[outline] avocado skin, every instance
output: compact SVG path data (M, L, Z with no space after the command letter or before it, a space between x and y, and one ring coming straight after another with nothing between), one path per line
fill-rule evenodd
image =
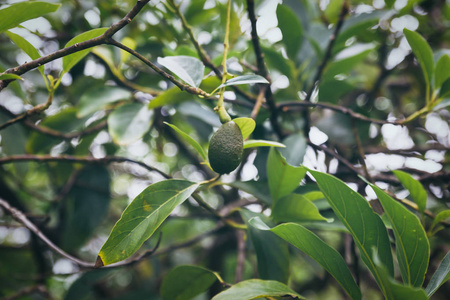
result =
M238 125L232 121L229 121L221 126L213 135L211 138L209 146L208 155L210 165L214 171L220 174L226 174L231 172L236 169L242 160L243 150L243 137L240 129Z

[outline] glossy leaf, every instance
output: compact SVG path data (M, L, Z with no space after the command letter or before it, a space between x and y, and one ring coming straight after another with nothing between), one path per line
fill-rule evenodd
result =
M241 117L243 118L236 118L231 121L235 122L238 125L240 129L244 140L249 137L254 130L256 125L255 121L253 119L249 118Z
M92 50L90 49L85 49L63 57L63 72L67 73L67 72L81 60ZM83 42L97 37L103 34L108 28L97 28L83 33L75 37L68 42L65 46L66 48L75 44Z
M10 73L4 73L0 74L0 80L14 80L19 79L17 80L22 80L22 78L18 75Z
M0 32L16 27L23 22L29 20L40 17L48 13L55 12L60 6L60 4L56 4L44 2L36 1L25 1L23 2L15 3L7 7L0 10Z
M276 235L272 232L259 230L252 226L248 226L248 233L256 253L257 261L258 278L266 280L275 280L280 282L287 283L289 278L289 267L290 263L288 245ZM266 224L273 225L268 217L262 214L249 211L250 210L243 209L239 211L247 224L252 218L257 217L263 220Z
M324 11L324 15L328 21L328 22L333 24L337 22L344 3L344 0L333 0L335 1L330 1L325 10Z
M277 142L272 141L260 140L246 140L248 141L244 141L244 149L248 148L259 147L277 147L282 148L286 147L285 145Z
M436 88L437 88L441 87L444 82L448 79L450 78L450 56L448 55L442 55L439 59L436 64L435 73L435 84Z
M418 206L420 213L424 213L426 207L427 197L427 193L425 189L420 182L415 179L409 174L405 172L398 170L394 170L393 173L399 180L404 187L409 191L411 196L413 200Z
M353 190L340 180L328 174L310 170L308 169L317 182L319 187L336 215L347 228L351 234L361 254L361 258L374 276L382 291L385 295L387 288L384 283L384 279L373 260L374 252L378 253L382 265L386 267L390 276L393 276L393 263L389 238L385 227L381 219L372 209L364 198Z
M172 179L163 181L153 184L148 187L131 202L124 211L121 217L112 230L107 240L100 250L96 265L108 265L125 259L129 257L138 250L145 241L150 238L155 231L177 206L184 202L197 188L198 184L182 180L176 180Z
M277 149L271 148L269 154L267 162L267 171L270 193L273 200L275 202L279 199L291 193L298 187L300 182L304 177L306 173L305 169L301 167L295 167L288 164L285 159Z
M272 210L272 217L278 222L293 222L316 221L332 221L322 216L317 208L312 201L302 195L298 194L290 194L278 200L274 206Z
M21 36L16 34L9 31L5 32L11 40L21 49L33 60L35 60L41 57L41 56L36 48L29 42L24 38ZM43 76L45 76L44 71L44 65L42 65L38 67L38 69L42 75Z
M120 145L127 145L140 139L150 128L153 112L147 108L147 105L140 103L129 103L119 107L110 114L108 118L108 126L109 132L114 142Z
M429 298L430 297L437 291L437 290L440 286L450 279L450 252L447 252L446 256L444 258L435 272L430 280L429 284L426 288L426 292Z
M303 28L301 22L293 11L293 10L284 5L278 4L276 12L277 16L278 24L283 36L282 40L286 47L286 51L288 55L292 60L296 60L297 54L302 44L303 36Z
M199 87L204 75L204 71L205 67L201 61L194 57L188 56L168 56L163 58L158 56L157 62L166 68L176 75L189 85L195 87Z
M176 126L166 122L163 123L169 126L174 130L187 142L200 154L204 161L208 161L207 156L204 150L198 142L194 140L191 136L187 134L177 127Z
M188 300L205 291L218 279L217 275L213 272L207 269L198 266L182 265L184 266L179 266L171 270L164 279L161 286L161 295L164 300Z
M236 85L253 84L258 83L269 84L269 82L263 77L259 75L241 75L243 76L238 76L228 80L223 84L222 84L216 89L223 87Z
M94 89L89 90L83 93L80 98L77 115L79 117L84 117L103 109L109 104L122 100L125 100L131 98L132 94L131 92L122 88L114 86L104 86L100 87L97 87Z
M294 299L305 299L304 297L298 294L292 290L284 284L279 282L270 280L252 279L240 282L234 285L228 289L218 294L211 299L214 300L243 300L256 299L266 297L276 297L289 296Z
M379 188L372 184L370 186L373 188L391 224L395 236L397 259L398 260L403 280L406 284L416 287L421 287L425 278L425 274L427 270L430 252L430 246L425 232L418 218L401 204L393 199Z
M335 76L339 74L346 74L353 70L357 64L361 63L374 49L369 49L360 52L354 55L337 60L329 64L329 65L324 73L323 80L331 80Z
M433 79L433 75L434 63L432 50L426 40L419 34L417 32L411 31L405 28L403 32L416 58L419 63L424 74L425 79L427 86L431 86L432 81Z
M439 98L442 98L450 96L450 78L449 78L443 82L439 92ZM447 106L448 106L448 100L449 99L446 99L440 103L436 106L441 106L441 108ZM442 104L445 100L446 100L447 100L447 105L446 103L443 107Z
M177 87L175 86L161 93L153 99L150 101L148 105L149 109L154 109L163 106L167 105L171 105L194 99L193 98L193 95L181 90Z
M293 134L288 137L281 142L287 146L283 149L279 150L282 156L286 159L287 163L293 166L299 166L303 161L304 155L306 154L307 142L303 134L297 133L298 134Z
M273 228L268 227L260 218L255 218L250 221L251 225L261 230L269 230L282 238L312 258L331 274L339 283L351 297L353 299L361 299L361 292L345 262L341 255L334 249L324 242L315 234L299 224L287 223L279 225Z
M121 41L122 44L133 50L135 50L137 45L136 46L136 41L133 39L128 37L124 37ZM120 54L120 62L121 64L126 62L129 58L131 55L130 53L126 51L121 49Z

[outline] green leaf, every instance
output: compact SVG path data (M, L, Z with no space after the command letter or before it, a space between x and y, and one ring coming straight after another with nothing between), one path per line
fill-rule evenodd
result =
M338 104L340 98L350 92L355 90L355 86L347 81L345 80L337 80L333 78L325 81L321 81L319 84L319 92L318 96L320 102L324 102Z
M236 118L231 121L235 122L238 125L240 129L244 140L248 137L249 137L252 132L254 131L256 124L254 120L250 118L246 118L242 117L243 118Z
M317 208L314 203L302 195L298 194L290 194L278 200L275 204L272 210L272 217L278 222L294 222L317 221L327 221L331 223L332 219L328 219L322 216Z
M64 248L73 251L84 244L93 234L98 225L102 222L108 211L110 200L110 178L108 170L103 166L94 166L88 166L81 171L68 195L64 202L64 218L63 222L64 226L61 238Z
M269 228L260 218L255 218L249 221L251 225L261 230L270 230L312 258L331 274L339 283L351 297L353 299L361 299L361 292L345 262L341 255L334 249L321 240L318 236L301 225L292 223L287 223L279 225L273 228Z
M80 118L82 119L76 117L76 108L68 108L70 109L63 110L54 115L45 118L40 124L40 126L48 128L62 132L69 133L83 128L87 118ZM33 131L30 136L27 142L26 148L26 152L35 154L40 153L48 153L51 148L55 145L61 142L61 139Z
M239 181L234 181L228 184L231 186L239 189L254 196L266 204L270 205L272 202L267 184L267 183L260 180L261 181L247 181L243 182Z
M450 252L447 252L446 256L444 258L430 280L430 281L426 289L427 296L430 297L436 292L438 288L448 280L450 279Z
M137 45L135 40L131 38L127 37L124 37L121 41L122 44L133 50L135 50ZM120 54L120 63L122 64L126 62L129 58L131 55L130 53L126 51L121 49Z
M228 80L224 83L217 87L217 89L228 86L239 85L249 84L260 83L269 84L269 82L263 77L259 75L241 75L243 76L238 76Z
M434 219L432 224L430 227L429 231L434 234L433 230L439 223L440 222L450 217L450 210L446 210L439 212Z
M132 94L131 92L119 87L113 86L104 86L100 87L96 87L85 92L81 95L80 100L78 105L78 109L77 116L82 117L88 116L97 111L104 109L107 105L121 100L125 100L131 98Z
M325 10L324 9L324 14L329 23L331 23L333 24L337 22L344 3L344 0L333 0L335 1L330 1Z
M421 35L416 32L411 31L405 28L403 32L409 44L421 67L424 74L426 85L430 88L433 79L433 75L434 63L432 50L427 42Z
M0 32L16 27L21 23L28 20L40 17L48 13L55 12L60 6L60 4L54 4L45 2L41 2L23 1L25 2L16 3L9 6L0 10Z
M285 158L281 155L279 151L274 148L271 148L269 154L267 162L267 171L270 193L274 203L279 199L291 193L298 187L300 182L304 177L306 173L305 169L301 167L296 167L292 166L287 163Z
M293 166L300 166L303 161L304 155L306 154L307 142L303 134L298 133L296 134L292 134L286 138L282 142L287 146L283 149L279 150L282 156L286 158L287 163Z
M363 51L352 56L343 58L335 61L329 64L325 71L323 76L323 80L332 80L336 75L341 74L346 74L353 70L357 64L361 63L374 49L368 49Z
M214 300L245 300L261 298L266 297L276 297L289 296L294 299L305 299L304 297L298 294L282 283L276 281L268 280L251 279L244 281L240 282L234 285L228 289L218 294L211 299Z
M303 38L303 29L302 25L300 21L292 9L284 5L278 4L276 12L278 21L278 26L281 31L283 36L282 40L286 47L287 54L292 60L296 60L298 51L301 47Z
M444 98L450 96L450 78L449 78L443 82L439 92L439 98ZM441 102L441 103L445 101L445 100ZM446 107L448 105L447 103ZM438 105L439 107L439 104Z
M390 243L387 231L381 219L372 209L368 204L367 200L353 190L340 180L328 174L310 170L308 170L316 180L320 189L338 218L347 228L351 234L360 252L363 261L374 276L384 295L386 295L387 288L385 285L383 276L373 260L374 252L378 253L381 261L382 265L386 267L391 277L394 272Z
M204 71L205 67L202 62L198 59L194 57L188 56L168 56L163 58L158 56L157 62L169 70L180 78L184 81L189 85L195 87L199 87L204 75Z
M204 268L196 266L185 265L179 266L171 270L164 279L161 286L161 296L166 300L188 300L205 291L216 281L218 280L216 273Z
M38 51L34 46L21 36L16 34L9 31L5 32L11 40L21 49L33 60L35 60L41 57L41 56ZM38 69L42 75L43 76L45 76L44 71L44 65L42 65L38 67Z
M180 90L179 88L175 86L161 93L156 97L150 101L148 105L149 109L153 109L166 105L171 105L186 101L192 100L193 99L193 95L184 91Z
M93 49L85 49L63 57L63 72L66 73L88 54ZM80 34L69 41L65 46L66 48L75 44L83 42L97 37L103 34L109 28L97 28Z
M425 232L418 218L401 204L393 199L378 187L370 183L370 185L377 195L390 222L395 236L397 259L398 260L403 280L406 284L416 287L421 287L424 280L428 265L430 250L429 243Z
M427 193L425 189L420 182L415 179L409 174L405 172L398 170L394 170L393 173L399 180L404 187L409 191L412 198L414 202L418 205L419 211L422 215L424 212L426 207L427 197Z
M153 112L148 109L147 105L140 103L129 103L119 107L108 116L108 126L109 132L114 142L120 145L128 145L140 139L150 128Z
M248 148L261 147L278 147L282 148L286 147L285 145L277 142L272 141L260 140L246 140L248 141L244 141L244 149Z
M259 230L252 226L248 226L248 234L256 252L258 271L258 278L266 280L275 280L280 282L287 283L289 278L289 267L290 263L289 256L288 244L282 240L272 232ZM259 213L252 212L246 209L243 209L239 211L248 225L249 220L255 217L262 219L266 223L273 226L268 217Z
M0 80L14 80L18 79L19 80L23 80L20 76L15 74L9 73L4 73L0 74Z
M150 238L155 231L176 207L185 201L197 188L198 184L182 180L176 180L172 179L163 181L153 184L148 187L132 201L124 211L121 217L112 230L107 240L100 250L96 265L107 265L124 260L129 257L138 250L145 241Z
M191 136L187 134L177 127L176 126L166 122L163 123L169 126L174 130L187 142L199 153L205 162L208 161L207 156L204 150L198 142L194 140Z
M436 64L435 73L435 86L436 88L440 88L445 81L450 78L450 71L449 73L450 67L450 56L448 55L442 55L439 59Z

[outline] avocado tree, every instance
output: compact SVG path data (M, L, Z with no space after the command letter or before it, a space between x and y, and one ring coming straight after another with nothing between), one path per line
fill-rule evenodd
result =
M4 299L321 299L448 299L450 271L450 199L449 130L450 78L450 5L448 1L339 0L335 1L296 0L262 1L246 0L8 1L0 3L0 295Z

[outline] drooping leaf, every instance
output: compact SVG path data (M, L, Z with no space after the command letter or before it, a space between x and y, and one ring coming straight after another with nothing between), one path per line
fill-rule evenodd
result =
M291 59L295 61L297 57L297 54L302 44L303 36L303 28L301 22L293 11L293 10L284 5L278 4L276 12L278 21L278 26L281 31L283 36L282 40L286 47L286 51L288 55Z
M361 299L361 292L345 262L341 255L334 249L321 240L318 236L301 225L292 223L285 223L272 228L268 227L260 218L255 218L250 221L251 225L261 230L270 230L312 258L328 271L339 283L353 299Z
M294 222L317 221L331 221L321 215L318 209L312 201L302 195L298 194L290 194L278 200L274 206L272 212L272 217L278 222Z
M238 76L228 80L223 84L220 85L217 89L228 86L239 85L249 84L260 83L269 84L269 82L263 77L259 75L253 75L246 75Z
M265 280L275 280L280 282L287 283L289 276L289 261L290 263L288 245L272 232L259 230L252 226L248 226L248 233L256 253L259 278ZM272 225L270 219L262 214L249 211L250 210L243 209L239 211L247 224L251 218L257 217L263 220L267 224Z
M197 188L198 184L187 181L171 179L163 181L153 184L148 187L131 202L124 211L121 217L112 230L107 240L100 250L96 265L101 266L111 264L125 259L129 257L138 250L145 241L150 238L155 231L176 207L185 201Z
M393 263L389 239L386 228L381 219L372 209L365 198L348 187L345 183L331 175L315 171L308 169L317 182L320 189L338 218L347 227L360 251L362 260L372 273L384 294L387 290L382 276L373 260L374 252L378 253L382 265L386 267L390 276L393 274Z
M394 232L396 244L396 251L403 281L407 284L416 287L421 287L425 278L425 274L427 270L430 252L430 248L427 236L418 218L402 205L393 199L379 188L372 184L370 186L374 189L392 226Z
M450 71L449 73L450 67L450 56L446 54L447 55L442 55L439 59L436 64L435 73L435 84L436 88L440 88L445 81L450 78Z
M214 300L243 300L256 299L266 297L276 297L289 296L294 299L306 299L282 283L276 281L268 280L252 279L244 281L240 282L234 285L228 289L218 294L211 299Z
M195 87L199 87L204 75L204 71L205 67L201 61L194 57L188 56L168 56L163 58L158 56L157 62L172 72L184 81L191 86Z
M175 268L170 271L163 280L161 287L161 295L164 300L188 300L205 291L216 281L218 280L216 273L207 269L197 266L183 265Z
M108 126L109 132L114 142L120 145L127 145L136 141L142 137L149 129L152 121L153 112L147 108L147 105L140 103L129 103L119 107L108 116Z
M22 78L18 75L10 73L4 73L0 74L0 80L14 80L19 79L17 80L22 80Z
M66 73L89 53L92 49L85 49L63 57L63 72ZM66 48L75 44L83 42L92 39L101 35L109 28L97 28L80 34L75 37L68 42L65 46Z
M187 142L199 153L205 162L208 161L207 156L204 150L198 142L194 140L191 136L187 134L177 127L176 126L166 122L163 123L169 126L174 130Z
M254 131L256 124L254 120L250 118L247 118L243 117L241 118L236 118L231 121L235 122L238 125L240 129L244 140L248 137L249 137L252 132Z
M7 7L0 10L0 32L16 27L21 23L25 21L40 17L48 13L55 12L60 6L60 4L56 4L44 2L36 1L25 1L23 2L15 3Z
M303 161L304 155L306 154L307 142L303 134L298 133L292 134L281 142L287 147L279 150L282 156L286 159L287 163L293 166L299 166Z
M286 147L285 145L277 142L272 141L260 140L246 140L248 141L244 141L244 149L248 148L259 147L277 147L282 148Z
M448 252L433 275L429 282L427 287L426 288L426 292L428 296L429 297L430 297L436 292L438 288L448 280L450 279L450 252Z
M427 42L421 35L416 32L409 30L405 28L403 32L413 52L419 63L424 74L426 85L430 87L432 82L433 78L434 63L432 50Z
M277 149L271 148L269 154L267 162L267 171L270 193L272 198L275 202L279 199L291 193L298 187L300 182L304 177L306 173L305 169L301 167L295 167L288 164L285 159Z
M180 90L179 88L175 86L161 93L153 99L150 101L148 105L149 109L153 109L166 105L171 105L179 103L185 101L191 100L193 99L193 95L184 91Z
M90 238L95 231L96 227L102 222L108 211L110 199L110 178L108 170L103 166L97 166L93 165L83 169L75 182L66 199L64 208L65 212L64 216L64 228L62 234L62 242L65 249L72 250L76 249L81 246Z
M97 87L94 89L89 90L83 93L80 98L77 115L79 117L84 117L103 109L109 104L122 100L125 100L130 98L132 94L131 92L119 87L113 86L104 86L100 87Z
M399 180L405 188L409 191L411 196L414 201L418 206L420 213L423 214L425 210L426 206L427 198L427 193L425 189L420 182L415 179L409 174L405 172L398 170L394 170L393 173Z
M41 57L37 49L29 42L24 38L21 36L16 34L9 31L5 32L11 40L21 49L33 60L35 60ZM38 67L38 69L42 75L43 76L45 76L44 71L44 65L42 65Z

